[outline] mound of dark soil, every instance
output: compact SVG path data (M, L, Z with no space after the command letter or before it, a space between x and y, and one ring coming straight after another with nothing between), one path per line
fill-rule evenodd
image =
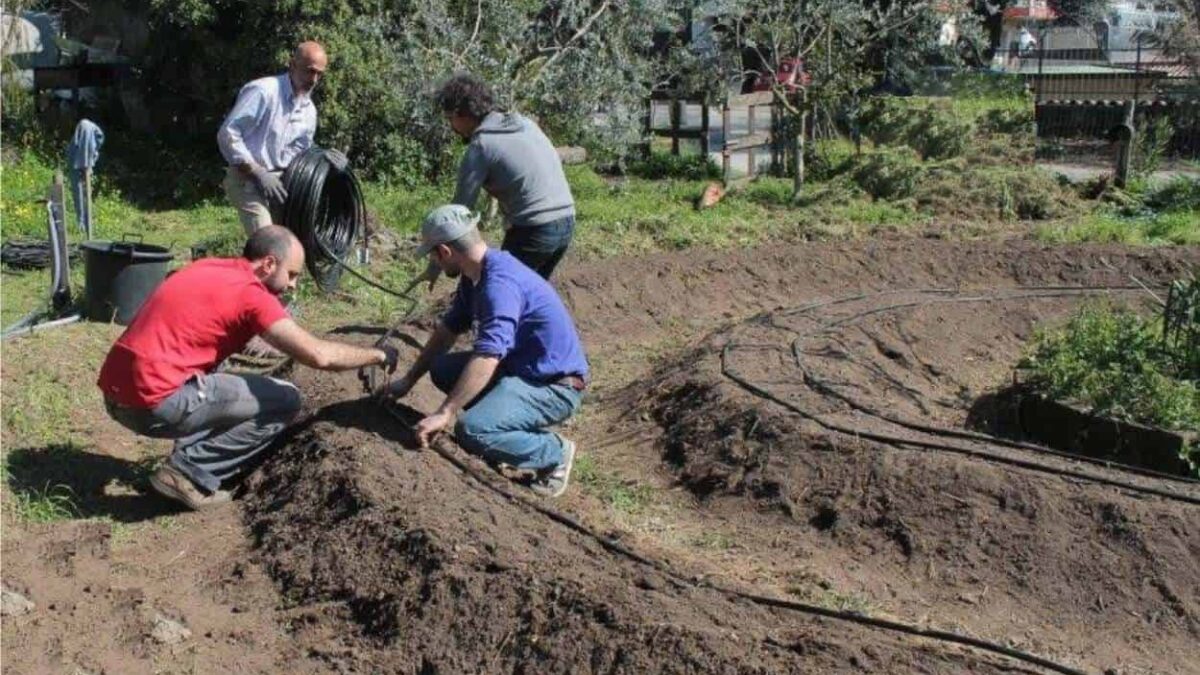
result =
M771 312L717 333L699 349L662 373L662 384L641 403L664 428L663 455L683 485L707 502L745 502L748 528L763 529L773 513L785 549L798 554L816 548L849 566L869 560L862 573L847 573L857 586L882 588L901 605L969 605L970 623L993 639L1025 634L1046 653L1072 653L1095 669L1130 666L1178 672L1195 666L1187 655L1200 636L1200 507L1168 496L1200 497L1200 486L1135 476L974 437L946 438L936 428L961 429L979 396L1002 385L1034 325L1066 316L1085 297L1057 290L997 292L895 292ZM1168 494L1165 498L1105 484L1106 479ZM1066 478L1051 471L1075 471L1091 477Z
M599 544L485 488L434 453L405 450L406 428L365 401L327 406L297 434L248 487L246 516L262 562L296 610L295 630L310 650L341 671L427 673L492 672L646 673L653 672L773 673L782 672L990 672L999 669L997 662L944 645L758 606L673 577L605 550ZM349 382L318 375L305 388L332 393L330 401L351 395Z

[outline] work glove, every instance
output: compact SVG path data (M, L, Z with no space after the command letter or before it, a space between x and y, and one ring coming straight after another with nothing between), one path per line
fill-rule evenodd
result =
M385 362L381 366L387 374L391 375L397 368L399 356L399 350L394 346L387 344L383 344L376 347L385 353Z
M396 347L386 344L378 344L374 346L385 354L384 364L365 366L357 370L357 376L363 387L364 393L371 395L379 395L385 391L384 385L388 383L386 377L390 375L398 368L399 351Z
M345 154L338 150L325 150L325 156L326 158L334 168L340 172L344 172L348 166L349 160Z
M286 189L284 188L280 177L260 166L255 165L251 173L252 178L254 179L262 195L272 202L282 205L285 201L287 197Z

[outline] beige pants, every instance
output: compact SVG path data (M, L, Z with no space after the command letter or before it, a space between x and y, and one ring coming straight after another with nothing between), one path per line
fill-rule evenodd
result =
M250 177L243 174L235 167L229 166L223 184L228 200L237 210L239 218L248 237L260 228L274 223L270 211L267 200L261 193L255 181ZM278 176L283 172L277 172Z

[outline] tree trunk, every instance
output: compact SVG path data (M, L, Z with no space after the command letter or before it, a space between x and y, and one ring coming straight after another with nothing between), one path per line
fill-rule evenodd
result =
M805 178L805 161L804 157L806 140L807 112L802 112L799 119L799 130L793 140L793 150L795 171L794 176L794 182L792 198L795 200L799 199L802 191Z

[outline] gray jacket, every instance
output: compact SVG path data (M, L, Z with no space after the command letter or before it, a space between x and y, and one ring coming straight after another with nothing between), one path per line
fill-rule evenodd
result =
M474 209L481 187L496 198L507 222L514 227L540 226L575 213L574 202L560 159L551 142L534 122L517 113L492 112L485 117L473 134L459 169L457 188L453 202Z

